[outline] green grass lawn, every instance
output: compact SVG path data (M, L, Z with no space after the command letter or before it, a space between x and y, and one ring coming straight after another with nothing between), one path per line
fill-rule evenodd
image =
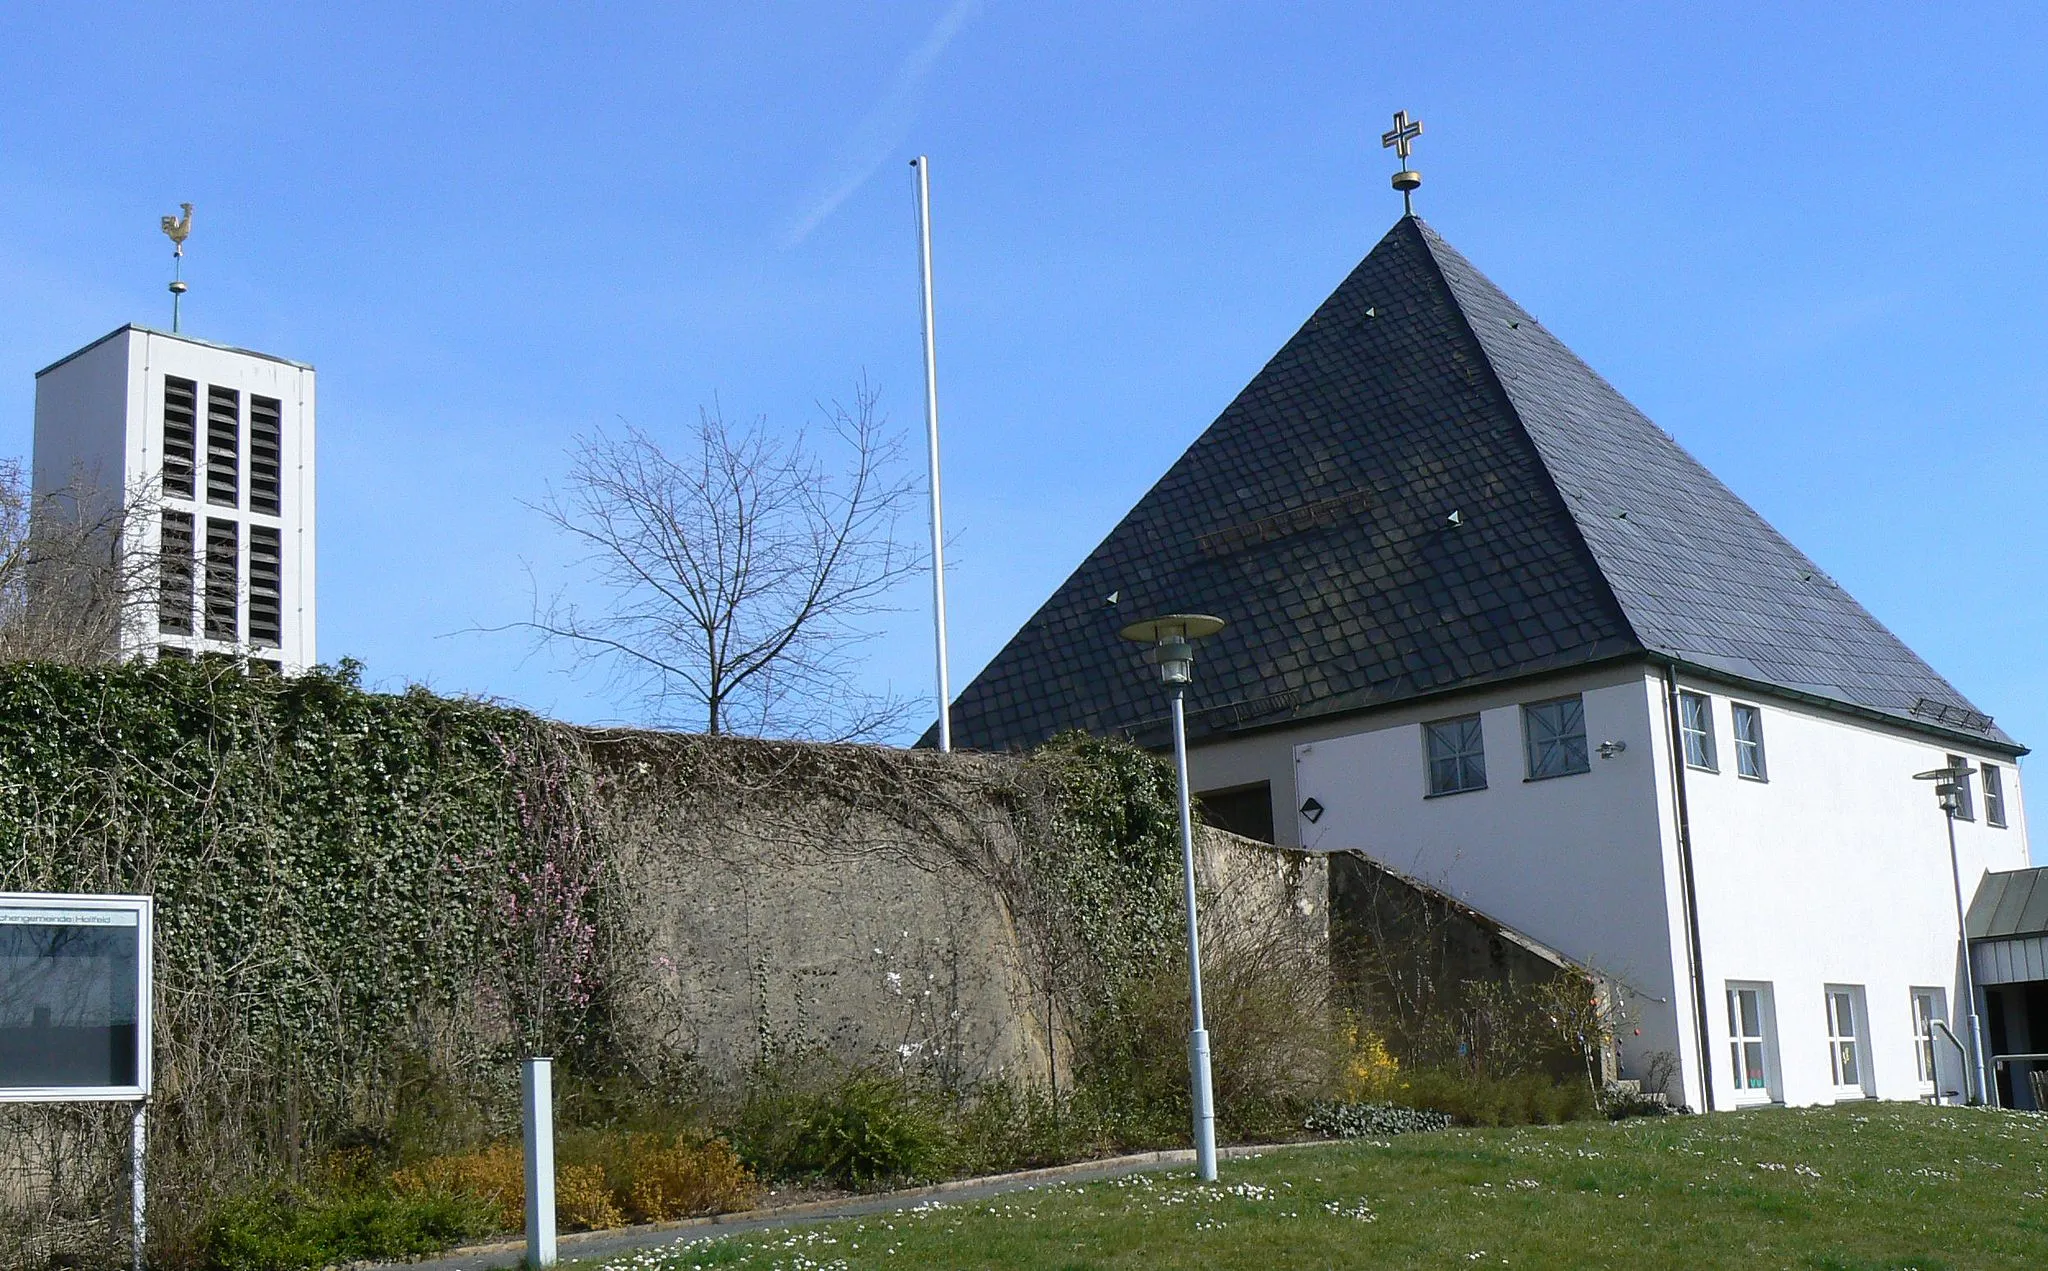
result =
M1220 1183L1202 1187L1184 1170L1038 1189L989 1199L674 1247L585 1266L631 1271L725 1268L1112 1268L1559 1267L2048 1268L2048 1116L1875 1103L1825 1109L1779 1110L1507 1130L1458 1130L1290 1150L1224 1164Z

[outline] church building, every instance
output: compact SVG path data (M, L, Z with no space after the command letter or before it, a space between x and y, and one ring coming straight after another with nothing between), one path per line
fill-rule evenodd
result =
M1988 874L2017 881L2030 862L2018 758L2027 751L1428 225L1406 214L959 696L950 716L958 748L1028 748L1067 728L1167 745L1167 700L1121 626L1164 613L1209 613L1228 624L1199 646L1188 702L1192 775L1210 819L1268 842L1363 856L1429 885L1607 977L1622 989L1624 1074L1673 1071L1669 1097L1694 1109L1933 1096L1943 1024L1964 1035L1971 1008L1961 917ZM1956 793L1954 870L1943 810L1920 772L1962 764L1973 770Z

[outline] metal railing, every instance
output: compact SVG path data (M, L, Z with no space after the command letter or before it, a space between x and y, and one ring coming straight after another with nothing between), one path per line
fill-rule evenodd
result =
M2048 1053L2035 1052L2033 1053L2019 1053L1991 1056L1991 1063L1995 1074L1999 1066L2014 1063L2026 1063L2031 1065L2048 1064ZM1987 1093L1987 1103L1994 1107L1999 1106L1996 1083L1994 1079ZM2037 1096L2035 1100L2037 1108L2042 1108L2042 1100Z
M1937 1102L1952 1098L1961 1098L1966 1105L1972 1098L1968 1073L1970 1068L1969 1051L1945 1021L1935 1018L1929 1020L1930 1034L1930 1056L1936 1087L1935 1098ZM1942 1071L1938 1047L1943 1044L1953 1049L1956 1056L1957 1072L1961 1079L1961 1089L1947 1090L1940 1089L1940 1075Z

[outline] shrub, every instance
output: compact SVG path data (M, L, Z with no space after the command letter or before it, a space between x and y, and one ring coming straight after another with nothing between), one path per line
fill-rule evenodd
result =
M564 1228L594 1230L742 1209L752 1204L757 1189L753 1175L724 1140L699 1140L689 1136L585 1131L566 1134L558 1143L556 1181L557 1217ZM467 1197L481 1207L495 1231L519 1230L524 1224L524 1159L521 1145L503 1141L469 1153L432 1158L394 1173L390 1184L400 1196L455 1195Z
M1384 1102L1392 1098L1400 1088L1401 1066L1388 1048L1384 1036L1361 1023L1353 1013L1345 1012L1341 1029L1341 1053L1338 1086L1345 1099L1354 1102Z
M521 1145L503 1141L473 1152L431 1158L396 1172L390 1181L401 1195L452 1194L469 1196L484 1208L495 1231L511 1231L524 1227L524 1159Z
M1675 1110L1662 1092L1650 1092L1639 1089L1632 1083L1610 1082L1602 1088L1600 1104L1606 1116L1613 1120L1622 1120L1634 1117L1655 1117L1673 1114Z
M1552 1124L1594 1116L1598 1110L1590 1088L1582 1081L1557 1082L1539 1072L1507 1077L1496 1077L1453 1066L1410 1071L1401 1083L1401 1100L1414 1107L1446 1113L1462 1124L1482 1126Z
M1275 933L1215 942L1204 957L1205 1014L1212 1041L1212 1073L1221 1134L1240 1139L1270 1138L1295 1132L1308 1105L1334 1090L1343 1060L1329 1007L1327 969L1300 944ZM1190 1116L1187 1040L1191 1007L1185 966L1167 958L1130 983L1085 1029L1077 1065L1083 1098L1100 1106L1111 1131L1125 1147L1186 1142Z
M564 1163L558 1159L555 1178L557 1222L561 1227L570 1230L602 1230L625 1225L625 1217L606 1182L605 1171L601 1165Z
M777 1082L754 1093L742 1108L735 1133L743 1160L756 1171L770 1177L817 1180L859 1190L929 1178L941 1172L949 1155L946 1129L932 1106L902 1077L870 1071L854 1071L806 1088Z
M696 1141L685 1135L632 1134L596 1142L604 1154L603 1177L629 1223L659 1222L750 1207L759 1191L754 1176L725 1140Z
M1453 1125L1452 1116L1442 1112L1416 1109L1392 1104L1337 1101L1325 1101L1315 1105L1304 1120L1304 1128L1313 1133L1334 1138L1383 1137L1405 1133L1441 1130Z
M357 1191L328 1192L280 1189L244 1193L218 1206L202 1231L200 1246L207 1265L223 1271L290 1271L354 1261L402 1259L432 1253L495 1230L495 1213L472 1197L436 1191L401 1193L386 1186Z
M1059 1164L1100 1154L1117 1146L1096 1106L1069 1090L1056 1094L1043 1088L993 1081L974 1088L949 1109L953 1167L963 1174L988 1174Z

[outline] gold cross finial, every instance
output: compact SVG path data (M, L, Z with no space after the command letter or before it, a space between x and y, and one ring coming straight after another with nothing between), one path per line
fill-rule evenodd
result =
M1406 110L1401 110L1393 116L1394 128L1382 134L1382 147L1395 149L1402 167L1392 178L1392 186L1403 193L1404 214L1412 215L1412 191L1421 184L1421 175L1407 166L1414 138L1421 136L1424 130L1422 120L1416 119L1411 121Z

